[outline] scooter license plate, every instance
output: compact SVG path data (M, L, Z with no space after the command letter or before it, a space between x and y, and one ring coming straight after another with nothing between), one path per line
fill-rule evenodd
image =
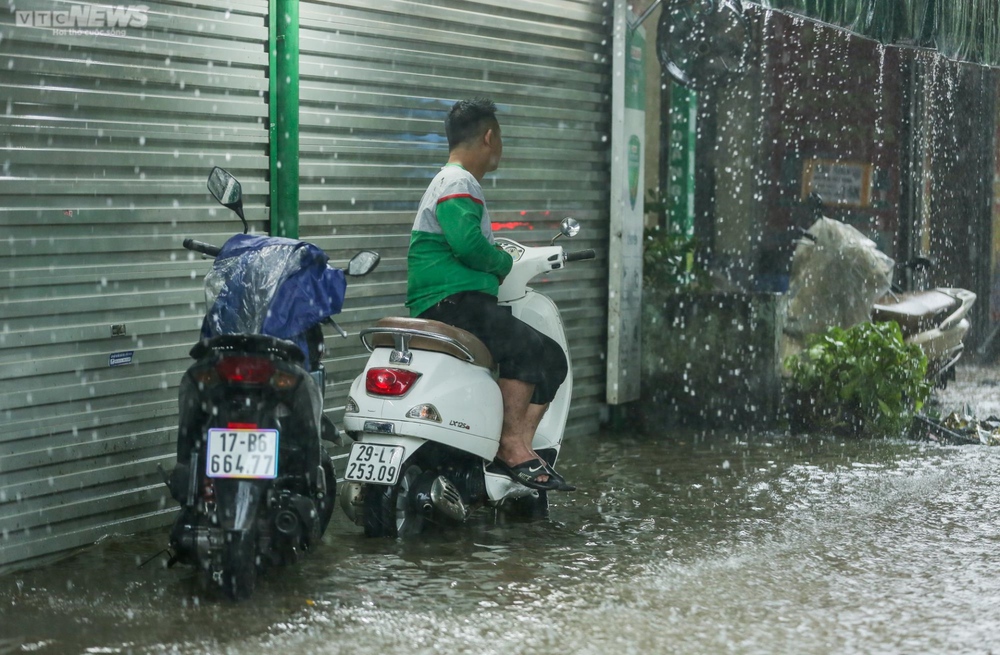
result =
M385 485L394 485L398 479L405 450L402 446L389 446L367 443L354 443L348 461L345 476L347 481Z
M277 477L278 469L278 449L279 433L276 429L212 428L208 432L208 447L206 461L206 476L213 478L237 478L272 479Z

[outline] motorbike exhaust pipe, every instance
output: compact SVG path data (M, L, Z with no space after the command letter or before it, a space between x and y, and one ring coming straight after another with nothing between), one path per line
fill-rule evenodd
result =
M435 506L431 498L431 488L435 477L432 472L426 472L418 478L411 491L409 501L414 509L422 514L427 520L433 520L435 512Z
M464 522L468 514L460 493L456 486L445 476L438 476L433 482L430 489L430 500L434 508L452 520L459 522Z

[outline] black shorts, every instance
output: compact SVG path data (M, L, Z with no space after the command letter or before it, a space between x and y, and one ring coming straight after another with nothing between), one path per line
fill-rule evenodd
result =
M536 385L531 402L537 404L550 403L569 372L567 359L558 343L512 315L510 308L498 305L496 297L485 293L470 291L452 295L420 314L419 318L440 321L471 333L482 341L490 351L498 365L500 378L519 380Z

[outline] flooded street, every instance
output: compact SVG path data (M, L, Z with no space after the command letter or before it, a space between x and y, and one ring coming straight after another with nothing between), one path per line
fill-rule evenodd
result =
M8 0L0 22L0 226L0 655L657 655L1000 654L1000 417L1000 364L1000 0L429 0L269 0L101 2L90 0ZM465 466L497 429L534 425L538 403L551 403L541 434L591 421L643 396L664 413L722 422L775 415L785 362L806 382L783 402L803 408L801 426L863 420L890 440L764 429L612 428L564 443L557 467L577 492L550 494L550 517L533 523L481 508L464 525L401 540L369 539L338 507L320 545L294 565L242 577L254 550L277 560L314 539L314 511L334 477L314 438L330 434L324 415L375 443L354 455L352 480L400 479L443 515L464 516L454 493L481 498L487 485ZM956 441L994 438L995 446L904 436L891 418L964 349L963 367L922 424ZM147 532L175 508L172 494L192 518L173 535L177 551L204 568L167 567L170 525ZM367 497L369 531L388 530L395 493ZM168 494L157 469L180 456ZM237 604L202 578L213 571L233 597L254 596ZM872 319L882 327L809 337ZM862 398L871 413L830 406ZM337 473L347 474L346 448L338 448ZM423 438L441 442L408 459Z
M865 441L769 434L608 434L567 442L562 469L581 491L553 496L551 522L500 523L483 511L465 528L408 543L367 539L338 512L321 548L295 567L271 571L252 600L236 605L200 588L190 569L165 569L162 556L140 570L136 565L164 546L168 532L116 537L52 566L0 577L0 653L400 653L927 653L1000 651L1000 580L995 567L1000 516L1000 449L976 446L945 447L908 441ZM992 372L963 368L958 384L941 396L943 403L970 402L980 412L994 411Z

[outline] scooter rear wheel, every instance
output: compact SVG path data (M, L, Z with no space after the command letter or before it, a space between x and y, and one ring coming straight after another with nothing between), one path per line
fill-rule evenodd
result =
M412 493L416 482L423 472L421 466L408 459L402 466L399 479L394 486L374 485L366 485L363 510L363 523L366 536L392 538L411 536L421 533L424 527L424 516L415 506Z

